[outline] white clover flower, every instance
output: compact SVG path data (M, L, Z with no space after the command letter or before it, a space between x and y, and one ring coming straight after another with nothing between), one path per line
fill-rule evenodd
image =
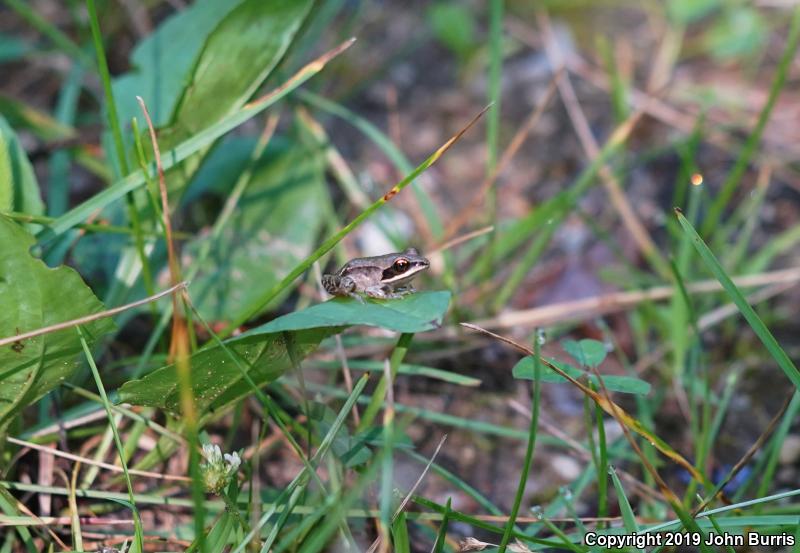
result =
M209 493L219 494L236 476L237 471L241 464L241 458L237 452L223 454L218 445L210 444L203 444L202 449L202 455L207 461L200 466L204 481L205 488Z

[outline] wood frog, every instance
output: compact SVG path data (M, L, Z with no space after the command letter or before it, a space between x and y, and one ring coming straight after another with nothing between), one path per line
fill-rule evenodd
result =
M372 257L357 258L350 261L334 274L326 274L322 276L322 285L328 293L338 296L349 296L363 302L362 294L379 299L395 299L415 291L409 282L419 273L429 268L430 262L413 248L409 248L401 252Z

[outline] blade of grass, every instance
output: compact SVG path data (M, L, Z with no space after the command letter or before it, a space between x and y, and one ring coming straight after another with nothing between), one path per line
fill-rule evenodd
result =
M311 267L311 265L332 249L335 245L376 211L412 182L433 164L474 125L485 112L487 108L483 109L470 122L454 135L421 164L394 186L390 190L361 213L337 233L325 240L319 248L299 264L282 280L270 289L266 291L253 302L251 308L243 315L229 325L221 334L226 337L255 314L268 304L293 282L298 277Z
M720 283L730 298L736 305L754 332L759 338L775 361L796 387L800 387L800 372L782 348L752 307L748 304L745 298L733 282L714 255L691 224L683 215L680 210L676 208L675 212L679 222L685 232L690 238L696 250L710 271ZM800 14L800 9L796 12Z
M349 412L355 404L367 383L369 375L363 375L356 383L353 390L340 410L329 431L323 439L315 453L309 461L312 467L317 467L322 460L333 443L335 438L345 421ZM308 467L304 467L301 472L297 475L259 520L231 553L241 553L275 513L278 506L304 485L302 481L309 482L311 472ZM287 507L286 514L290 513L292 509ZM269 543L268 539L265 544Z
M527 484L534 453L538 429L538 421L540 409L541 374L542 368L541 355L541 342L536 331L534 341L534 380L532 384L532 394L531 398L532 406L532 415L530 419L529 430L526 451L513 504L499 547L499 553L505 553L511 538Z
M433 547L430 553L442 553L446 540L448 524L449 524L449 516L451 508L451 498L448 497L438 533L437 532L437 537Z
M414 333L402 333L390 357L390 372L388 376L384 373L378 383L368 406L363 413L357 432L362 432L371 426L377 414L385 404L387 389L395 379L400 365L407 351L414 336Z
M503 26L504 0L489 0L489 62L487 79L488 83L488 103L492 106L487 116L486 135L487 158L486 169L487 178L495 172L498 160L502 85L503 53ZM487 224L496 228L497 218L497 190L495 185L487 191L485 207L485 220ZM495 231L489 234L489 254L491 258L492 245L498 235ZM490 259L490 263L486 265L485 278L490 275L494 265L494 260Z
M114 418L108 398L98 369L87 342L79 325L76 329L78 335L85 355L104 405L108 420L114 436L114 440L120 462L124 472L128 495L128 499L132 512L134 523L134 540L131 546L131 551L141 553L144 541L142 525L136 505L134 495L131 479L124 456L124 448L121 441L118 430L114 422ZM76 493L73 488L72 493Z
M628 533L637 533L639 529L634 513L625 493L623 486L613 466L609 465L608 469L608 473L611 477L618 499L620 510L623 520L624 527Z
M91 67L93 59L85 52L64 33L54 25L38 14L34 8L27 2L20 0L5 0L5 3L14 10L33 27L49 39L60 49L86 67Z
M94 0L85 0L97 60L97 64L103 87L107 119L110 126L117 158L117 162L115 174L124 177L129 174L129 167L122 136L121 128L112 87L110 74L104 49ZM126 205L128 217L132 224L135 250L142 265L143 274L145 278L145 289L151 296L154 290L151 275L148 256L146 255L141 223L132 190L126 194ZM115 283L123 282L118 279Z
M780 452L786 437L800 409L800 393L795 392L793 397L780 424L771 441L766 463L764 469L756 472L761 475L761 481L756 492L756 496L765 496L769 487L773 482L773 477L778 463Z
M390 138L371 122L339 104L308 91L302 90L297 95L306 103L339 118L358 129L382 151L402 174L407 174L413 172L413 166L400 149L394 144ZM425 220L435 238L441 237L443 232L443 225L439 214L432 199L425 190L417 181L411 183L415 198L419 205Z
M800 37L800 7L795 7L792 14L789 30L782 56L778 64L774 78L770 88L767 100L760 113L755 127L738 154L735 164L723 183L720 190L708 211L701 229L701 235L708 236L718 225L723 211L729 202L756 151L777 99L784 86L795 55Z

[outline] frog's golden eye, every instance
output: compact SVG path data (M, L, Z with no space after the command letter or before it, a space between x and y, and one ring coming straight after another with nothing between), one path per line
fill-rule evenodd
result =
M393 266L394 270L400 273L404 272L408 269L410 264L408 260L404 258L399 258L394 262Z

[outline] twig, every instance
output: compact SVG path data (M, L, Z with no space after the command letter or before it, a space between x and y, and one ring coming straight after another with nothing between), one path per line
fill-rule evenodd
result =
M512 327L546 325L578 319L584 319L622 310L646 301L656 301L670 298L676 293L675 286L660 286L645 290L618 292L524 310L503 313L495 317L472 322L476 325L485 328L508 328ZM752 287L778 283L794 283L800 280L800 267L732 278L738 287ZM723 290L718 280L705 280L689 284L686 288L689 293L708 293Z
M84 324L104 318L110 317L130 309L155 301L176 291L184 288L189 284L184 281L156 294L140 300L108 310L83 317L45 327L18 335L0 339L0 347L15 343L23 340Z
M449 238L463 225L471 220L483 205L487 193L495 183L500 174L505 170L545 111L556 91L556 81L562 71L558 71L551 81L545 94L526 121L517 131L502 155L498 163L481 184L478 191L468 206L453 218L444 233L445 239ZM445 249L443 245L436 249Z
M30 449L49 454L55 456L64 458L81 463L98 467L115 472L124 472L122 468L118 466L62 451L55 448L44 446L31 442L11 437L7 437L8 442ZM187 482L192 480L188 477L175 475L171 475L135 469L129 469L128 473L146 477Z
M610 200L626 228L644 256L663 277L671 281L671 274L667 265L660 254L646 227L641 223L625 195L617 178L606 163L598 170ZM591 162L599 156L600 148L592 133L587 120L571 82L568 72L562 70L556 78L557 86L568 115L586 155ZM549 18L542 10L538 15L538 19L543 29L547 55L552 65L560 70L564 68L563 56L553 34Z

